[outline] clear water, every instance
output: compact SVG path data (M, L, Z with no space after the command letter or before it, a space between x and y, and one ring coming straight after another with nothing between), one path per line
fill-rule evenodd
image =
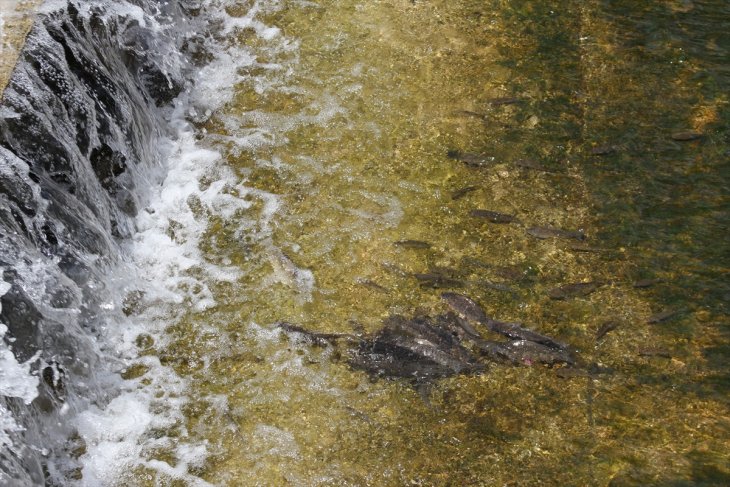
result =
M325 0L318 2L230 2L217 42L226 48L202 76L169 178L138 224L143 230L129 251L169 295L127 300L132 321L153 320L164 331L132 337L137 352L122 376L152 396L161 376L149 372L157 364L175 370L181 384L175 419L138 433L145 446L133 453L147 460L119 475L118 485L183 485L202 481L225 485L721 485L730 482L728 400L728 161L730 9L725 1L557 1ZM412 274L439 270L463 282L458 291L475 298L494 318L517 321L573 344L583 364L598 364L613 371L596 377L561 378L554 368L491 365L483 375L442 379L424 396L406 382L375 380L348 366L339 349L313 347L283 335L274 325L282 319L321 332L375 332L390 313L443 312L439 289L423 286ZM531 224L585 231L590 252L578 251L568 239L535 239L525 231ZM555 301L547 293L560 284L598 280L605 284L589 296ZM476 207L517 215L522 224L497 225L469 216ZM487 154L491 165L475 169L446 156L449 150ZM91 472L99 451L90 445L77 453ZM409 239L429 242L429 249L399 248L394 242ZM611 319L619 326L598 341L595 333ZM678 314L650 325L651 316L672 309ZM471 185L477 188L456 200L451 193ZM690 131L703 134L699 140L675 140ZM660 280L646 289L632 284L643 279Z

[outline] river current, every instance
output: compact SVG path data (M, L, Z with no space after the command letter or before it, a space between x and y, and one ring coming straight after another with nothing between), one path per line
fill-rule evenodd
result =
M45 2L0 107L2 293L0 365L0 482L9 485L615 485L726 485L730 479L728 268L730 38L723 27L730 19L726 2L673 0L668 2L411 0ZM516 322L571 344L575 367L489 363L483 373L452 376L425 384L370 376L349 362L347 344L315 343L278 325L283 321L317 333L372 337L390 315L435 316L446 311L442 292L467 294L496 319ZM504 223L473 210L499 212Z

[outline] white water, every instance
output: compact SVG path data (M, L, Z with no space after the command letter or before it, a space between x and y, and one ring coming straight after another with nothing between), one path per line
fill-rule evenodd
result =
M122 297L131 292L141 295L140 312L106 327L103 340L113 359L120 361L120 370L132 364L144 364L149 370L141 378L125 381L115 377L118 396L103 407L91 407L77 416L73 422L88 451L80 458L83 477L79 485L93 486L125 483L126 474L138 467L155 471L163 478L182 480L189 485L209 485L188 472L191 467L201 466L208 454L207 445L190 441L181 411L186 401L187 384L172 368L162 365L155 355L140 356L136 340L142 334L153 336L156 346L166 344L165 330L190 311L200 311L215 305L208 282L233 281L241 277L239 268L207 262L198 247L212 215L226 220L251 207L251 200L261 200L263 209L257 220L239 226L240 235L255 231L265 234L270 220L280 205L276 196L246 187L232 171L221 163L221 154L213 149L197 145L195 130L187 119L203 120L231 100L241 67L257 64L255 54L243 48L214 47L216 59L200 71L192 89L182 94L176 101L170 122L175 135L160 144L168 157L164 180L151 187L147 203L136 219L137 235L123 246L127 261L114 271L113 284L117 289L118 302L108 304L110 309L122 307ZM222 36L226 36L238 29L252 28L265 40L275 39L280 31L255 20L263 2L256 2L245 17L230 18L218 2L211 2L206 10L223 22ZM173 465L150 458L150 451L161 448L174 454L178 462ZM153 431L176 431L175 438L149 434ZM257 145L253 136L236 142L243 146ZM309 286L311 278L303 270L300 278ZM213 182L205 186L200 182L203 178Z

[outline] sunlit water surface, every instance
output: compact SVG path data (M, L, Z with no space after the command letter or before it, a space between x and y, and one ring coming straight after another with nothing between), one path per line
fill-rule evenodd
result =
M241 268L237 281L208 282L217 305L203 312L191 312L167 329L167 345L140 335L138 342L142 355L157 355L191 383L184 425L196 441L208 441L209 458L192 474L221 485L710 485L729 484L728 355L728 141L730 70L729 8L725 2L345 0L262 2L257 19L279 31L232 30L225 41L255 53L255 61L243 68L232 101L198 126L198 145L219 151L237 181L221 191L246 202L212 214L193 197L187 202L199 221L207 222L199 243L206 262ZM406 381L374 380L347 365L345 348L316 348L281 333L274 324L282 319L321 332L372 333L389 314L442 313L441 290L422 285L412 274L440 270L464 284L455 290L475 298L494 318L517 321L573 344L583 364L597 364L612 371L595 377L560 378L554 368L491 365L483 375L447 378L420 393ZM535 224L585 231L590 252L578 251L573 240L532 238L525 229ZM553 287L584 280L606 283L591 295L559 301L547 297ZM517 215L521 223L500 225L469 216L476 207ZM448 150L487 154L492 164L476 169L447 157ZM124 485L166 482L157 472L138 469L119 481ZM676 141L671 135L689 130L705 134L698 141ZM431 248L404 248L393 243L408 239L429 242ZM679 312L664 322L648 324L650 316L670 309ZM596 330L612 319L618 327L596 341ZM148 451L149 457L175 464L170 451ZM227 13L245 16L254 2L241 2ZM202 190L219 181L213 169L199 183ZM658 279L650 288L634 288L634 281ZM126 371L128 377L144 376L144 365ZM476 188L455 200L451 193L471 185ZM543 166L544 171L517 164L521 159ZM179 223L172 222L168 231L174 240ZM514 96L516 103L494 101Z

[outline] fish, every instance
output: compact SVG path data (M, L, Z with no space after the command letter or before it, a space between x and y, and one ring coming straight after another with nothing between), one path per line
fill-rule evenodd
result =
M503 346L504 354L513 362L519 364L532 365L536 363L541 363L547 365L553 365L561 363L572 365L576 362L566 350L553 348L540 343L529 340L520 339L511 341Z
M383 328L370 339L362 340L350 359L351 366L364 370L377 377L392 378L409 378L417 384L427 383L434 379L460 374L472 374L484 371L484 365L477 362L476 357L463 346L457 338L448 331L439 327L428 317L416 317L411 319L398 315L392 315L383 322Z
M523 100L519 98L515 97L500 97L498 98L494 98L488 101L489 105L494 106L499 106L515 104L523 102Z
M517 222L516 218L512 215L507 214L489 210L479 209L475 209L470 211L470 215L473 217L485 219L493 223L508 223Z
M487 325L491 320L480 306L472 299L464 295L451 292L446 292L441 294L441 297L444 302L460 316L468 320L481 324Z
M534 226L527 228L526 232L530 235L539 239L556 238L562 238L579 240L580 241L585 240L586 236L582 231L573 231L552 227Z
M620 322L613 320L609 320L601 325L596 332L595 339L597 341L601 340L605 335L614 330L620 326Z
M638 355L644 357L659 357L669 359L673 358L671 354L668 350L660 348L642 348L638 350Z
M568 345L524 327L518 323L509 323L497 321L489 317L479 305L472 299L461 294L450 292L441 293L442 300L461 317L485 326L491 331L508 337L514 339L521 339L536 342L553 348L567 350Z
M547 168L541 164L533 160L525 159L521 159L514 161L514 165L521 168L539 171L548 172L555 172L552 170Z
M454 278L439 272L429 272L427 273L414 273L413 277L420 281L422 287L445 288L464 287L467 283L462 280Z
M651 287L656 284L663 282L663 280L661 279L644 279L633 282L632 286L635 288L647 288Z
M692 131L679 131L681 132L676 132L671 135L671 138L676 141L693 141L698 140L704 137L703 133Z
M452 113L455 115L460 116L464 116L476 118L483 120L486 120L487 116L487 115L482 113L476 112L469 110L459 110Z
M304 340L314 345L323 347L332 344L335 340L344 339L357 343L361 340L356 336L351 334L337 333L321 333L309 331L298 325L291 324L291 323L282 321L275 324L275 326L289 334L298 334L303 337Z
M469 193L479 189L479 187L477 186L466 186L468 187L461 188L452 192L451 194L451 198L452 200L456 200L460 199Z
M557 350L568 350L568 345L524 327L519 323L509 323L490 320L487 325L490 330L496 333L501 334L509 338L514 339L525 340L541 344Z
M664 322L676 316L683 311L679 309L670 309L650 316L647 320L647 324L655 324L659 323Z
M594 147L590 151L592 155L596 155L601 156L613 154L617 151L617 147L613 145L602 145Z
M456 151L457 150L450 150L446 153L448 158L462 162L468 166L478 168L487 167L493 164L495 160L495 157L482 154L473 153Z
M416 240L400 240L393 243L395 246L412 249L429 249L433 246L429 243L424 241Z
M356 283L368 288L381 292L389 294L390 290L370 279L358 278L356 281Z
M611 249L596 247L589 246L581 244L571 244L566 247L570 250L577 252L591 253L595 253L610 252Z
M580 283L574 283L560 286L549 291L549 298L556 300L562 300L573 297L582 296L587 296L604 284L597 282L582 282Z

